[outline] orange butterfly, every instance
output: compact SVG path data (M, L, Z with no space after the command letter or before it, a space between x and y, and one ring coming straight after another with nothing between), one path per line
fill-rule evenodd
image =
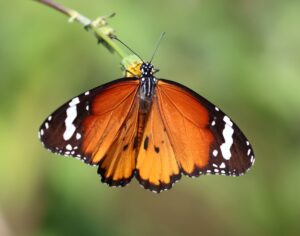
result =
M62 106L46 119L39 130L39 137L46 148L55 153L78 158L89 164L98 166L98 173L102 176L101 180L111 186L126 186L134 176L145 189L149 189L155 192L170 189L176 181L181 178L182 173L191 177L208 174L214 174L238 176L246 172L254 163L254 155L251 145L236 124L217 107L190 89L173 81L158 79L154 76L155 71L151 63L143 62L138 68L139 77L126 77L95 88L76 97Z

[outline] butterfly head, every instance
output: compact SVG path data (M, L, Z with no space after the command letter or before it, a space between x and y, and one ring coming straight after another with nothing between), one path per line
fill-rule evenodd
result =
M153 75L156 71L155 72L154 68L152 64L147 62L143 62L141 65L140 69L141 73L141 77L143 78L144 77L148 77L153 76Z

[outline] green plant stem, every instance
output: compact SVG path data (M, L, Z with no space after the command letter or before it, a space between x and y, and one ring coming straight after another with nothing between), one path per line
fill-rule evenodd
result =
M113 40L110 36L109 33L114 32L114 31L111 27L107 26L107 22L105 21L106 17L102 17L94 21L90 20L89 18L74 10L57 3L51 0L34 0L40 3L48 6L70 17L69 20L71 22L76 21L86 27L93 30L93 31L99 39L107 44L109 47L111 49L119 55L122 59L123 60L128 56ZM104 21L104 23L105 27L98 26L97 21L98 21L100 20Z

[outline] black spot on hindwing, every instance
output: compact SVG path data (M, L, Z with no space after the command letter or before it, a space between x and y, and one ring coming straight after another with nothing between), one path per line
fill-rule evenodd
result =
M144 149L147 150L148 148L149 141L149 137L147 135L144 141Z

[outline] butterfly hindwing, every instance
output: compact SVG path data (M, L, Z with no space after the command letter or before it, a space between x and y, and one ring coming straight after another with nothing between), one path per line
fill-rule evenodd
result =
M183 172L189 176L197 176L201 174L211 174L240 175L247 171L254 162L254 153L247 139L238 127L218 108L196 93L184 86L175 82L166 80L159 80L157 87L157 93L159 108L176 157Z
M171 188L173 183L181 177L180 169L176 160L175 154L171 144L158 107L158 100L154 97L151 110L148 118L146 123L138 156L136 170L137 168L137 178L140 183L145 188L157 192Z
M135 169L137 152L138 148L136 144L137 129L138 125L138 115L139 105L137 97L136 97L132 106L128 114L121 127L116 135L116 138L107 151L103 159L99 162L98 172L102 177L102 182L104 182L111 186L124 186L129 183L133 175Z

